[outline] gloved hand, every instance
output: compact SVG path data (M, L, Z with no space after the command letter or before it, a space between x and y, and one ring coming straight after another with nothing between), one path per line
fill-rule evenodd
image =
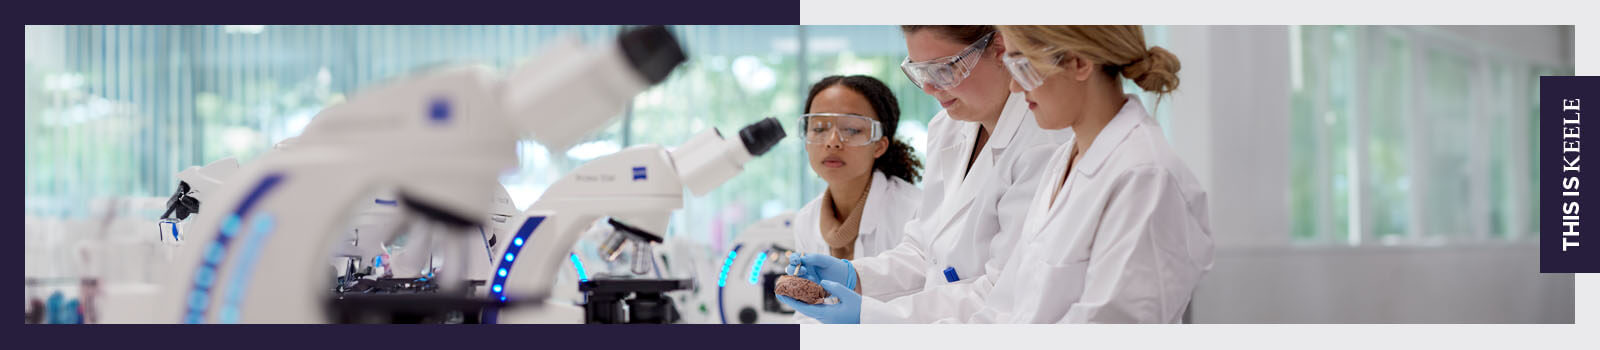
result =
M785 271L791 275L804 278L819 283L826 281L832 281L840 284L854 291L857 278L856 272L848 260L844 260L823 254L807 254L801 253L791 256L790 262Z
M776 296L779 301L799 312L827 324L859 324L861 311L861 295L857 294L853 289L832 281L826 280L819 283L832 297L838 298L839 304L808 304L783 295Z

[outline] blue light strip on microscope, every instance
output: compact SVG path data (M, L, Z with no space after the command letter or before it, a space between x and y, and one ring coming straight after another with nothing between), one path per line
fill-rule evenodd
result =
M531 235L544 220L545 216L531 216L526 220L513 237L511 246L507 248L498 265L490 289L492 298L503 302L507 300L505 293L505 285L517 256L528 241Z
M761 268L767 257L769 251L763 250L758 256L752 265L750 275L748 281L751 285L755 285L759 283L759 279Z
M574 266L578 276L580 282L584 282L588 281L588 275L579 257L574 253L569 253L569 257Z
M719 315L723 324L727 324L727 317L724 306L724 289L727 276L731 267L735 261L738 251L742 248L742 244L736 244L734 248L729 251L721 270L718 282L717 295L717 303Z
M230 278L228 287L219 312L220 323L238 323L240 306L249 284L264 241L271 235L274 223L274 217L269 213L263 213L252 220L251 233L247 235L247 243L240 247L241 253L238 261L234 263L229 275L234 277Z
M279 172L266 175L241 202L233 213L225 218L215 239L205 248L202 261L196 270L193 283L188 291L187 304L182 318L184 323L204 323L215 287L219 267L227 256L231 244L235 235L239 233L245 217L265 195L283 181L284 175ZM242 276L232 276L237 279Z

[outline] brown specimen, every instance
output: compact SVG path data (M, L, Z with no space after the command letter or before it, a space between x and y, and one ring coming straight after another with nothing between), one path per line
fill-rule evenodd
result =
M813 304L818 304L828 297L828 293L819 284L803 278L788 275L780 276L776 283L775 290L775 294L788 296L802 302Z

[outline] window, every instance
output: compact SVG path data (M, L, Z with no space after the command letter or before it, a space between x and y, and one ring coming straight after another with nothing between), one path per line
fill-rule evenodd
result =
M1442 28L1418 26L1291 26L1292 91L1290 182L1292 239L1301 243L1384 244L1436 243L1530 239L1535 228L1537 170L1530 162L1536 156L1537 84L1538 75L1571 74L1570 63L1557 64L1503 53L1484 43Z

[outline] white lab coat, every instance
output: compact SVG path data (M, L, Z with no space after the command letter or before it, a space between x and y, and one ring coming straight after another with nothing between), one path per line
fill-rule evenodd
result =
M1027 207L1036 192L1039 175L1052 150L1070 135L1068 131L1050 131L1039 128L1021 92L1009 96L995 128L968 171L967 167L981 124L974 122L956 121L943 111L930 122L923 201L915 218L906 224L904 240L891 251L852 262L860 277L862 294L874 304L912 294L937 294L933 289L946 289L957 299L969 293L953 291L969 289L965 285L1001 269L1020 230ZM944 271L952 267L959 280L949 282ZM925 298L928 303L938 304L945 302L938 294Z
M887 176L874 169L873 176L860 223L858 236L855 243L854 252L857 257L874 255L889 249L901 240L904 223L911 218L916 208L906 203L918 203L922 196L922 190L901 179ZM829 255L830 250L819 229L820 222L822 195L818 196L797 212L794 218L795 252L800 253Z
M1213 263L1213 247L1205 192L1169 145L1155 121L1148 116L1136 96L1128 95L1128 101L1096 138L1062 185L1061 180L1074 149L1071 139L1054 152L1036 191L1041 194L1030 204L1020 238L999 276L971 289L963 299L948 305L906 304L916 307L888 308L863 302L862 322L1019 323L1179 323L1197 283ZM1052 206L1049 195L1060 188Z

